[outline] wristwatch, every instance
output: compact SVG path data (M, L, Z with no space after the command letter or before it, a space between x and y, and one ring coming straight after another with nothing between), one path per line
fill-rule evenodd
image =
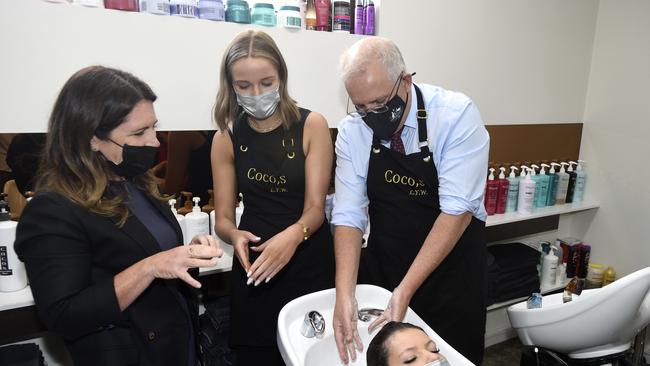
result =
M300 224L302 228L303 240L304 241L308 240L310 235L310 227L301 222L298 222L299 226Z

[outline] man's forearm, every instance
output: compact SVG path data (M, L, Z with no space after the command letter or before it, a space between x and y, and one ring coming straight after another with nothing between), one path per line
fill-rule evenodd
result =
M354 296L357 278L362 240L362 232L356 228L344 226L335 226L335 231L334 235L335 239L336 280L336 297L345 297Z
M472 217L471 213L467 212L461 215L452 215L441 213L435 221L433 226L426 238L414 261L399 286L409 300L426 279L442 262L453 249L471 221Z

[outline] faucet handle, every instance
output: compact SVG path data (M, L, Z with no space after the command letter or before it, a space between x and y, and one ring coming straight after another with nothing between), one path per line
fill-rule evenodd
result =
M359 320L364 322L368 322L374 317L378 317L382 315L384 311L385 310L374 308L363 308L358 311L358 318Z
M305 315L303 323L300 330L302 335L308 338L314 338L312 337L322 338L325 331L325 320L323 316L317 311L311 311L306 314Z

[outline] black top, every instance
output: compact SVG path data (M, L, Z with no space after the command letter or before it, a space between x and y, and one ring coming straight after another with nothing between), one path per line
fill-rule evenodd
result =
M122 227L117 226L118 218L104 216L90 212L57 193L40 192L26 205L17 228L15 250L25 263L38 314L48 328L62 336L76 365L186 365L191 355L187 345L193 329L197 329L198 311L196 292L182 281L156 279L124 312L120 310L114 286L114 276L140 260L162 251L157 240L137 216L130 215ZM145 194L146 198L172 229L179 245L182 235L178 223L167 206Z
M303 150L303 134L305 122L310 111L300 108L300 118L287 129L283 126L266 133L257 132L250 127L245 115L236 122L232 133L237 184L237 190L243 194L244 210L239 227L262 238L258 244L262 244L297 221L302 215L305 197L305 154ZM289 263L267 283L261 283L256 287L246 285L246 274L238 260L234 260L232 273L231 344L235 347L267 347L271 349L277 347L276 334L278 313L286 303L305 294L333 287L334 283L334 262L332 238L326 219L320 228L312 228L312 236L299 245ZM265 364L270 364L277 355L260 354L259 358L265 360ZM260 253L249 251L250 264L254 263Z

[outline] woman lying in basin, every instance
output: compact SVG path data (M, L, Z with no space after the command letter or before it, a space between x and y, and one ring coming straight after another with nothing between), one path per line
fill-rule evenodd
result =
M390 366L403 365L448 366L449 364L445 357L439 353L439 349L435 342L425 333L423 329L415 325L408 323L395 322L391 321L384 326L377 334L370 343L367 352L367 366Z

